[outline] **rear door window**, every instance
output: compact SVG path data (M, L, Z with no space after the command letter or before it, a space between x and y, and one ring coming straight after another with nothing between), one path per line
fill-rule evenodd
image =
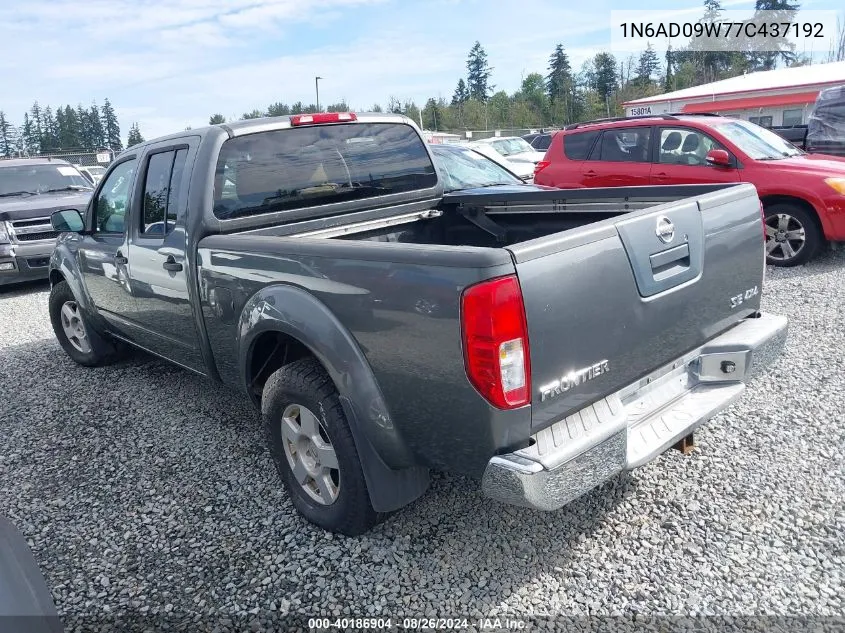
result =
M164 236L172 230L176 222L177 210L177 202L187 155L187 149L180 149L155 153L149 157L146 171L141 233L146 236Z
M650 147L651 127L625 127L627 128L609 129L605 130L600 141L596 148L599 152L597 159L595 150L591 153L591 159L614 162L650 162Z
M221 149L215 178L214 213L218 219L227 219L383 196L431 188L437 184L437 174L422 140L410 125L398 124L357 122L261 132L227 140Z
M585 160L600 133L599 131L588 131L586 132L578 132L567 134L563 137L564 152L567 158L571 160Z

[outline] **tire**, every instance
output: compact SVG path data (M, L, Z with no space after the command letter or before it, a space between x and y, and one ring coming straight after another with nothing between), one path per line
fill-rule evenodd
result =
M264 386L262 397L262 416L266 441L277 470L295 507L304 518L325 530L351 536L363 534L384 518L372 508L358 453L334 384L320 363L315 358L305 358L282 367L271 375ZM315 426L319 437L312 431Z
M84 366L94 367L106 365L117 359L117 349L112 343L97 332L92 326L79 307L75 297L67 282L61 281L53 286L50 293L48 306L51 323L56 337L64 351L77 363ZM77 320L72 324L76 326L74 338L69 335L70 327L66 328L68 317L72 313Z
M764 211L766 227L766 262L770 265L785 267L797 266L807 262L814 257L822 243L823 237L814 214L801 206L788 203L778 203L765 207ZM791 234L796 239L788 239Z

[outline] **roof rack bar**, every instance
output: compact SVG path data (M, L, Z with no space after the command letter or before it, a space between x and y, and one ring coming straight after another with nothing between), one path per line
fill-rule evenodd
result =
M722 115L717 113L709 112L674 112L669 114L674 117L681 116L703 116L722 117Z
M677 120L677 116L673 114L658 114L654 115L643 115L624 117L615 117L599 119L571 124L563 128L567 130L575 129L581 126L600 123L606 123L622 121L660 118L666 120Z

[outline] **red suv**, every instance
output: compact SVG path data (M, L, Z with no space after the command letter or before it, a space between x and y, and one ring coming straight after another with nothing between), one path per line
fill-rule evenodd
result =
M756 186L765 211L767 262L774 265L792 266L807 262L825 240L845 241L845 159L821 154L806 154L771 131L746 121L714 115L667 115L635 117L575 124L555 133L543 161L536 165L534 184L566 188L734 182L750 182Z

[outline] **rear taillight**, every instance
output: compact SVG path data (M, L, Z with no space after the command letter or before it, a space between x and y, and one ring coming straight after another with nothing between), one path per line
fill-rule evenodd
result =
M542 160L535 164L534 175L535 177L544 169L550 165L552 161Z
M290 121L292 126L332 123L355 121L357 120L357 114L345 112L340 113L336 112L330 113L300 114L291 116Z
M528 404L530 400L530 365L528 335L523 300L519 283L515 274L476 284L466 289L462 297L462 325L463 343L466 371L471 383L494 406L501 409L512 409Z

